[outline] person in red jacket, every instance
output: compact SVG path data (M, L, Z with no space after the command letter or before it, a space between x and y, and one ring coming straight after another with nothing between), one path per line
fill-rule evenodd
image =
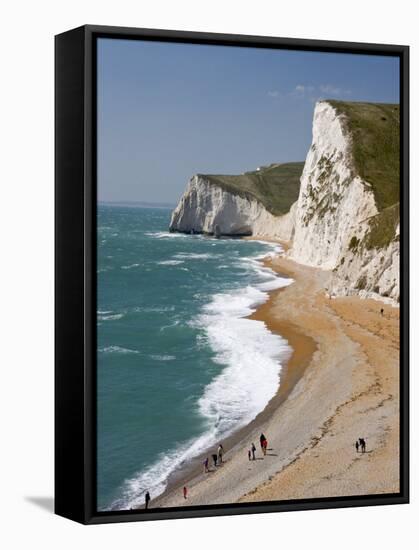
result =
M266 455L267 444L267 440L264 434L262 432L260 438L260 443L261 449L264 455Z
M266 455L268 442L266 438L265 438L262 443L262 450L265 457Z
M262 433L261 432L260 439L260 444L262 451L263 449L263 441L267 440L266 439L265 435Z

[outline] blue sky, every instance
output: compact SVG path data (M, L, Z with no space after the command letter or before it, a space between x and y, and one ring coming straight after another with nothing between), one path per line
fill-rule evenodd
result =
M311 141L312 114L317 99L332 98L352 101L399 102L399 60L392 57L305 52L106 39L99 39L98 48L98 199L105 201L139 201L176 203L191 176L196 173L231 174L240 173L269 163L304 160Z

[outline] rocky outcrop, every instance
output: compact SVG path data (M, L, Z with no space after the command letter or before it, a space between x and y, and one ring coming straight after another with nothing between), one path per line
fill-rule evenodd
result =
M387 247L380 249L365 249L361 252L353 251L342 257L341 263L333 269L333 276L327 292L333 295L358 295L364 298L379 298L389 303L395 304L399 302L400 290L399 284L400 254L399 240L395 239ZM399 227L395 230L398 236Z
M190 180L186 190L172 215L170 226L171 231L202 233L213 235L216 231L219 235L234 236L254 235L279 238L287 241L291 239L293 231L295 207L291 207L290 211L282 216L274 216L257 199L229 192L200 175L195 175Z

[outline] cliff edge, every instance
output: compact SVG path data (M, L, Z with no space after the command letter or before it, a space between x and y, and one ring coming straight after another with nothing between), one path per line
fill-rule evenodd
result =
M285 240L291 240L294 226L294 219L292 206L297 200L299 194L300 178L304 165L303 161L293 163L275 164L239 175L207 175L199 174L192 177L179 203L173 212L170 225L170 231L190 232L234 236L257 235L281 238Z
M345 295L358 294L365 297L383 297L397 302L399 298L399 199L400 192L399 159L399 105L329 101L321 101L315 107L313 123L313 139L305 163L296 211L294 240L289 254L295 261L333 271L333 277L329 290L331 294Z
M312 143L304 163L275 164L236 176L199 174L192 177L171 219L170 230L224 235L251 235L275 238L290 242L289 256L297 262L331 271L333 275L327 291L331 295L356 295L383 299L396 304L399 300L399 279L400 119L399 105L325 100L317 103L314 110Z

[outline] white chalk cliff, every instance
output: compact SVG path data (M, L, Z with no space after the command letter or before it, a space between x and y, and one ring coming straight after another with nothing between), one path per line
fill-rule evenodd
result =
M397 239L391 241L387 247L378 249L365 247L371 223L378 212L372 186L355 172L352 151L352 139L346 128L344 114L338 114L334 107L326 102L318 102L315 109L313 123L313 140L305 162L296 212L294 239L289 253L290 257L301 263L334 271L329 293L340 295L358 294L364 297L386 297L398 302L399 292L399 243ZM397 237L399 230L397 226L394 230L394 237Z
M176 208L172 214L170 229L175 231L227 235L255 235L279 238L287 241L291 239L294 226L294 219L295 207L291 208L290 212L282 216L275 216L269 212L265 208L258 200L226 191L201 175L195 175L190 180L185 192Z
M298 199L284 215L274 216L258 199L228 191L202 176L195 176L190 180L186 190L172 216L170 228L175 231L230 235L247 235L276 238L290 242L289 256L297 262L331 271L333 275L327 292L334 295L356 295L383 299L395 304L399 299L399 253L398 226L394 228L394 236L383 245L375 245L373 240L369 237L375 220L380 218L373 190L369 182L363 180L355 169L352 138L345 121L345 115L338 113L334 106L326 101L316 103L313 122L313 139L304 165Z

